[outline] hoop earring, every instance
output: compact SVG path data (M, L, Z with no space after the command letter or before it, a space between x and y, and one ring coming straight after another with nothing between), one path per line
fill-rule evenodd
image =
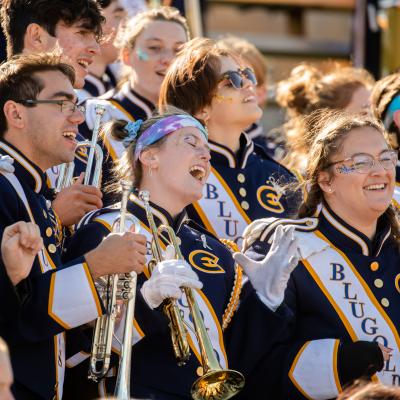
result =
M153 168L150 167L148 171L149 178L150 177L152 177L153 173Z

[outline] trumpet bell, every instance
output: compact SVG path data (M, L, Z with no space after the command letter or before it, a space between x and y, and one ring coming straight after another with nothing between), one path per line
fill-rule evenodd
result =
M191 389L191 395L194 400L226 400L231 398L243 389L245 382L244 376L239 372L234 370L226 369L212 370L206 373L195 381Z

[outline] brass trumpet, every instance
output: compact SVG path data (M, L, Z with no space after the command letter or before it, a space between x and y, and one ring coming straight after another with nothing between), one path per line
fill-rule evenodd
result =
M186 297L193 322L196 336L199 345L201 356L201 363L203 371L203 375L194 382L191 389L191 395L194 400L225 400L230 398L237 394L244 386L245 379L243 375L238 371L227 369L222 369L216 356L199 308L192 289L184 286L182 290ZM164 302L164 311L170 320L170 326L173 348L180 366L187 360L190 355L190 351L186 337L187 331L175 300L169 299ZM150 196L149 191L139 191L139 198L143 201L148 221L153 237L152 248L156 263L162 260L162 255L159 235L164 232L167 233L169 242L174 246L176 259L184 259L180 249L176 235L172 228L163 224L157 228L155 224L153 215L149 204Z
M112 350L112 341L114 334L115 324L118 308L118 301L123 301L125 305L125 311L123 333L123 338L121 344L121 350L119 367L116 386L114 395L120 400L129 400L130 396L130 385L131 357L133 333L132 324L134 315L137 275L134 271L130 273L110 275L96 282L96 286L100 296L106 309L106 313L102 316L97 318L94 331L92 343L92 347L88 378L97 382L97 381L105 376L109 369ZM120 215L114 221L112 227L112 231L122 233L127 231L127 223L128 219L134 227L137 233L140 229L140 225L137 219L127 212L127 204L132 185L126 181L121 181L122 195Z
M85 186L90 184L99 188L101 183L100 183L102 167L103 157L103 151L97 142L101 124L101 120L105 111L105 107L101 105L96 105L95 109L96 117L91 140L87 140L77 143L76 151L81 148L85 148L89 150L87 163L85 173L84 182ZM56 191L58 192L65 188L70 186L73 182L74 169L75 167L73 160L71 163L61 164L59 176L57 180ZM92 169L94 160L96 161L93 176L92 175Z

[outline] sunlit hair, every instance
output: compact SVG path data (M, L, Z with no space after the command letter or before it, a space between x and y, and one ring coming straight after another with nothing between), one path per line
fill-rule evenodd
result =
M385 386L380 383L374 383L366 381L356 381L353 385L347 388L344 392L340 394L337 400L400 400L400 388L391 386L392 387Z
M308 152L307 142L303 140L308 127L304 125L302 117L320 109L343 110L348 106L355 91L360 88L372 89L374 81L371 75L364 69L340 66L336 64L328 65L326 73L308 64L302 64L292 69L290 77L278 83L276 99L278 104L285 109L289 120L283 127L282 133L286 138L288 150L288 155L284 161L285 165L290 168L301 169L302 159Z
M219 46L216 42L210 39L202 38L195 38L183 45L183 48L170 66L161 86L159 101L159 109L162 110L170 105L172 105L184 110L190 114L194 115L200 111L206 106L210 105L217 90L220 79L221 69L221 57L231 57L240 64L239 56L235 53Z
M370 128L374 129L386 139L387 137L385 130L382 124L374 118L341 112L324 110L313 113L309 118L308 125L314 126L308 133L308 137L312 139L309 146L310 150L308 154L308 163L305 180L302 184L307 192L307 196L299 208L298 215L299 218L314 216L318 207L324 200L324 194L319 184L319 179L321 171L328 171L331 180L333 177L333 167L328 165L332 162L334 156L341 151L344 142L350 133L355 129ZM400 244L400 233L395 210L391 204L384 213L390 222L392 230L391 235Z
M258 49L251 43L245 39L238 37L229 35L218 40L217 44L221 47L231 51L235 52L242 58L250 64L254 71L257 81L257 86L262 86L266 85L267 77L267 65L264 57Z
M136 15L126 23L125 27L121 29L115 41L116 46L121 49L128 48L130 49L135 47L136 41L138 37L146 28L149 23L156 21L161 21L175 23L181 26L185 31L187 40L190 40L190 31L186 19L178 12L180 11L173 7L168 7L164 7L154 8L140 13Z
M143 169L140 160L135 162L135 151L138 140L144 132L157 122L167 117L177 115L190 115L175 107L168 107L164 113L160 114L156 114L143 122L138 132L137 136L131 143L124 153L124 154L116 163L115 167L112 172L113 177L110 184L106 189L106 193L117 192L121 189L119 183L122 180L127 180L132 182L135 187L139 187L143 174ZM123 120L115 120L106 123L102 129L101 135L104 136L107 132L113 138L120 141L124 140L129 135L125 128L128 122ZM150 148L161 148L169 136L167 135L156 142L150 145L143 147L143 150Z
M395 97L400 94L400 73L396 73L387 76L376 83L372 91L371 100L372 112L376 118L383 122L385 119L388 107ZM385 127L389 134L389 139L392 146L398 149L400 142L400 130L392 120L390 125Z

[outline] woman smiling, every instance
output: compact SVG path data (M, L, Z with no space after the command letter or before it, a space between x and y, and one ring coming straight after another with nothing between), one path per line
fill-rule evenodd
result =
M310 399L328 399L336 397L344 385L361 376L375 377L386 384L399 384L396 371L399 367L399 335L400 277L398 266L400 261L399 246L400 235L398 223L391 203L395 182L395 168L398 153L390 149L385 138L384 128L374 120L360 116L320 113L320 120L309 155L306 184L309 190L308 196L300 208L297 220L255 221L245 234L246 256L238 256L236 260L247 266L255 264L269 252L269 238L278 226L294 225L299 243L300 262L289 280L285 300L296 316L284 344L276 347L270 361L279 364L280 374L274 378L287 382L273 398Z

